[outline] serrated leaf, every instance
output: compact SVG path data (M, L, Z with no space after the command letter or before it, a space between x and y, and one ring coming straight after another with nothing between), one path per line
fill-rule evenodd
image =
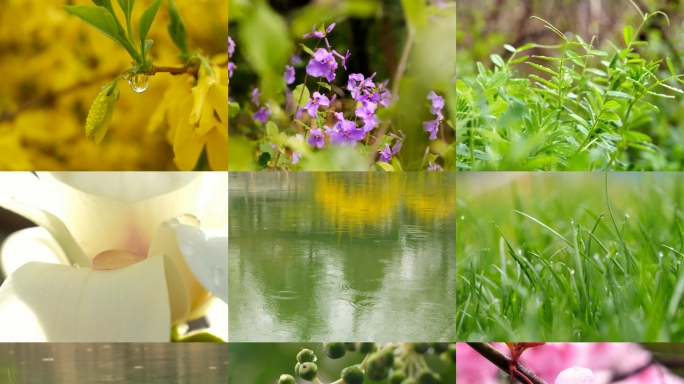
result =
M298 106L302 107L307 104L310 99L310 93L308 89L304 84L299 84L292 92L293 98L295 102Z
M121 36L119 36L115 19L109 11L103 7L97 6L86 6L82 5L74 6L65 6L62 7L68 12L76 16L86 23L94 27L106 36L115 41L121 44Z
M493 54L489 56L491 57L490 58L495 65L501 68L505 67L505 63L503 59L497 54Z
M331 87L328 83L322 82L317 82L317 84L324 88L329 89L327 90L331 91Z
M140 41L145 41L147 35L155 18L162 1L163 0L154 0L152 4L144 11L140 19L139 24L139 35Z
M169 0L168 8L170 20L167 29L171 38L174 43L184 54L188 54L187 37L187 32L184 23L177 7L174 0Z
M628 25L623 28L623 37L626 45L630 45L631 41L633 37L633 27L630 25Z
M274 122L270 121L268 121L266 125L266 129L267 135L270 139L274 139L278 137L279 130L277 126Z

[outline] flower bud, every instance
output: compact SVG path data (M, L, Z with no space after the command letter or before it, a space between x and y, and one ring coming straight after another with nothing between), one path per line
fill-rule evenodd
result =
M115 82L108 85L104 86L96 98L89 111L86 122L86 137L89 139L94 139L96 144L100 144L108 129L113 115L114 105L118 99L120 94Z

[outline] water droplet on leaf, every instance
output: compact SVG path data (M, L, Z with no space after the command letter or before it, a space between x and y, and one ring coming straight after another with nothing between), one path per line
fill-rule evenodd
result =
M150 76L145 74L141 73L131 76L133 77L128 78L129 85L131 86L132 90L138 93L142 93L148 89L150 82Z

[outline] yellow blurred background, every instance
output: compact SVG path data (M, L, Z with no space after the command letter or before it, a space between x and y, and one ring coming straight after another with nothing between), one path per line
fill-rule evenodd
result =
M143 93L134 93L124 79L119 82L120 98L116 104L112 121L104 141L99 145L85 138L85 123L88 112L101 87L132 66L132 60L124 48L62 9L61 5L95 5L89 0L3 0L0 4L0 170L176 170L170 132L169 115L175 113L173 106L177 102L164 97L168 89L185 87L188 93L193 80L190 74L174 76L167 73L158 73L152 77L148 90ZM187 29L190 51L197 50L223 68L227 65L228 8L227 0L175 0ZM168 3L164 0L147 38L154 40L149 55L157 66L183 66L176 55L180 53L168 34ZM134 36L137 36L137 21L153 0L137 0L134 5L132 20ZM117 2L113 0L113 4L123 25L126 21ZM158 118L150 125L150 118L156 110Z

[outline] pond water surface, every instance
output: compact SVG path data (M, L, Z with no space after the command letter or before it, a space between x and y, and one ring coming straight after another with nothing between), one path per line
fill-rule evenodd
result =
M228 362L228 345L224 343L211 344L169 343L0 343L0 384L177 384L223 384L227 382Z
M451 173L386 173L232 173L229 180L229 341L290 341L294 342L336 340L349 341L449 341L455 338L455 175Z

